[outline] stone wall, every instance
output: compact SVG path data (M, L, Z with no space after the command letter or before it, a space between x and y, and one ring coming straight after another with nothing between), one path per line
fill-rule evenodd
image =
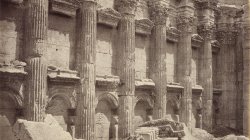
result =
M177 60L177 44L175 43L166 42L167 53L166 55L167 59L166 57L166 62L167 74L166 72L167 78L167 82L169 83L173 82L177 82L176 76L177 72L176 74L177 63L176 58Z

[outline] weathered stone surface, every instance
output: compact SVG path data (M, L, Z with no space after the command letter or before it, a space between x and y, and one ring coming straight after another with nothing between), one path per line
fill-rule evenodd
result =
M13 128L14 134L15 132L15 137L19 140L72 140L72 138L70 134L62 129L62 128L58 123L51 115L47 115L45 119L45 122L33 122L20 119L16 122Z

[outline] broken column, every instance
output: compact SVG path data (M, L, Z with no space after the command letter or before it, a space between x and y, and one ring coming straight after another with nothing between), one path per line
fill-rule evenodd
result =
M25 48L26 46L25 54L27 65L26 69L28 73L27 90L25 97L25 117L28 121L32 121L43 122L45 115L46 98L47 82L47 63L45 55L46 51L47 40L48 20L48 0L28 0L26 4L27 7L25 15L26 20L25 25Z
M133 101L135 89L135 12L136 4L137 4L136 0L118 0L117 4L118 10L122 15L122 17L120 21L119 30L120 40L119 38L120 46L120 51L121 55L120 60L120 67L121 91L119 95L119 120L118 124L119 128L118 130L119 135L119 139L125 139L130 136L133 135L133 123L132 125L134 113L133 102Z
M244 75L243 80L243 132L245 136L249 136L249 130L250 123L249 119L250 113L250 109L249 104L250 100L250 27L249 8L249 3L244 6L244 10L243 21L244 38L243 47L243 71Z
M155 25L153 29L152 42L153 40L154 45L152 46L154 54L152 56L152 60L151 71L150 75L153 80L155 83L156 98L154 107L153 111L153 115L154 119L159 119L163 118L166 114L166 103L167 105L166 96L167 91L166 88L167 84L166 67L166 51L167 47L165 46L166 42L166 31L167 11L168 11L167 6L167 2L166 4L163 0L157 1L154 0L149 3L150 9L151 18L154 22Z
M178 78L178 82L184 87L183 92L181 107L181 118L180 116L181 121L185 123L189 127L191 126L192 106L192 90L191 69L191 61L192 55L191 38L192 34L193 18L194 10L193 3L189 2L188 0L184 0L180 5L178 15L179 13L179 16L177 20L177 26L180 31L181 31L180 36L180 38L178 44L178 56L177 61L178 65L177 68Z
M200 67L199 80L204 90L203 89L202 98L203 104L202 109L203 123L202 125L204 129L210 132L211 132L212 128L212 119L213 117L212 112L213 112L212 108L213 102L212 103L213 97L213 92L212 71L212 45L211 47L212 36L214 28L214 23L215 19L214 10L212 10L216 8L217 2L215 1L207 1L199 2L200 12L203 13L201 18L199 20L201 24L201 25L198 26L198 32L203 38L204 39L202 47L200 49Z
M95 140L95 70L96 48L96 34L97 22L96 18L97 14L97 4L95 0L81 0L80 8L77 13L77 32L76 36L77 40L77 65L80 77L80 84L78 101L77 108L77 114L76 137L78 138L83 138L87 140Z

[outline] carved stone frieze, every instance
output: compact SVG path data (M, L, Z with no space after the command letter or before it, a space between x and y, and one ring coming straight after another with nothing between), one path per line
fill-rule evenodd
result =
M177 43L175 42L178 42L180 35L180 31L174 27L167 27L166 32L167 41L173 42Z
M166 24L166 20L168 19L166 19L168 15L168 13L170 9L169 9L167 4L161 1L156 1L152 0L154 1L149 1L149 5L150 17L153 22L157 25L158 24L164 25Z
M136 33L143 35L149 35L151 34L151 30L152 30L154 24L151 20L147 19L140 19L142 20L137 20L135 21L136 29Z
M123 14L130 14L134 15L135 13L136 8L137 4L137 0L116 0L116 6L119 12Z
M191 40L192 38L192 47L197 48L201 47L202 44L204 40L201 36L197 34L193 34Z
M220 44L217 40L213 40L211 41L212 51L214 53L218 53L220 49Z
M121 18L121 14L118 12L110 8L105 8L107 9L99 9L98 12L98 21L96 21L100 24L106 25L114 28L117 27L118 23L119 22Z
M66 16L72 17L76 15L76 9L78 8L77 4L78 5L74 0L50 0L50 6L49 8L51 9L49 9L51 13L54 13Z

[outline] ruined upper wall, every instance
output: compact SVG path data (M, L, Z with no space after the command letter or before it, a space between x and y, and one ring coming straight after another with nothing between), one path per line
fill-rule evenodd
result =
M233 5L243 5L247 3L249 1L247 0L219 0L220 3L228 4Z

